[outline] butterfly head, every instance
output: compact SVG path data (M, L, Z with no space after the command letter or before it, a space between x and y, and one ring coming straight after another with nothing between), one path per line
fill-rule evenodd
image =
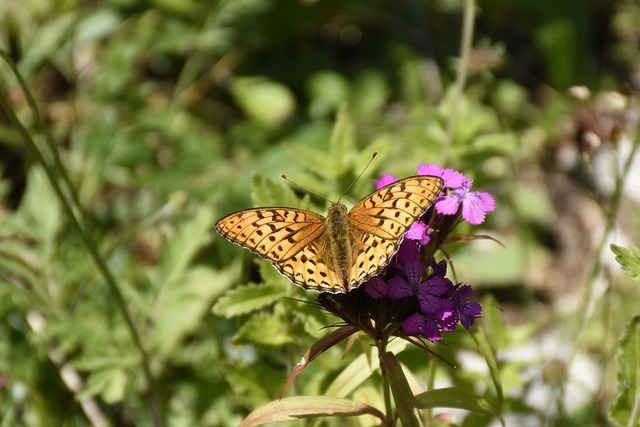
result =
M342 236L346 235L349 226L348 221L348 212L347 207L343 204L337 202L332 204L328 210L327 215L327 227L329 234L333 235Z

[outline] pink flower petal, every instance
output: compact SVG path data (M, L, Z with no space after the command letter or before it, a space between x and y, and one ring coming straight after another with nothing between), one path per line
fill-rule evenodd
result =
M377 180L375 180L375 186L377 190L395 182L398 180L394 175L388 174L384 174Z

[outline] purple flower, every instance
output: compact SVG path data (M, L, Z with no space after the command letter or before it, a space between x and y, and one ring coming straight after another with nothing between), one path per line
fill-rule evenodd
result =
M453 311L453 304L450 299L440 298L453 286L450 280L443 277L436 276L432 276L424 282L417 293L418 301L422 312L437 315L439 317L448 311Z
M376 190L377 190L390 184L397 181L398 180L394 175L388 174L384 174L377 180L375 180L375 184Z
M481 224L485 218L485 214L495 209L495 202L493 198L489 193L483 192L469 192L473 182L462 174L450 168L444 169L435 164L421 164L417 170L419 175L432 175L441 177L444 181L445 187L452 190L446 195L440 196L435 203L435 207L438 212L445 215L453 215L457 214L460 206L462 205L462 217L468 222L473 225Z
M485 218L485 214L495 209L495 202L493 198L489 193L483 192L468 192L473 182L474 181L468 180L466 185L456 190L454 190L445 196L440 197L435 203L435 207L438 212L445 215L453 215L457 213L462 204L462 217L468 222L473 225L481 224Z
M453 307L452 301L446 300L451 303L451 311L443 311L439 317L438 317L437 321L442 331L454 331L458 322L458 314Z
M427 225L419 221L415 221L411 226L409 230L405 235L406 239L417 241L423 246L427 244L430 238L427 232L428 228Z
M389 296L397 299L419 294L422 285L421 278L427 268L417 258L406 261L403 265L403 272L406 277L406 279L399 275L395 276L389 280Z
M410 260L414 260L419 258L420 250L420 243L414 240L405 239L401 244L399 249L392 261L392 266L398 269L402 269L405 263Z
M450 168L442 168L436 164L421 164L417 169L418 175L428 175L440 177L444 180L444 184L445 188L454 189L461 188L468 179L461 173Z
M466 301L473 295L473 289L468 285L460 285L455 291L451 298L458 314L460 323L468 330L474 323L476 318L481 315L482 309L478 302L470 302Z
M417 297L420 309L424 313L431 314L438 318L446 318L445 312L452 312L454 307L452 301L441 296L446 295L453 287L450 280L437 275L433 275L424 281L421 280L426 268L419 259L408 260L404 263L402 271L405 277L399 274L391 278L388 282L388 295L393 298L398 299L413 296Z
M422 335L431 341L437 341L443 339L438 326L435 320L428 317L420 313L416 313L406 319L402 324L403 330L409 334Z
M370 279L365 285L365 290L368 295L375 299L388 295L388 285L386 281L379 275Z

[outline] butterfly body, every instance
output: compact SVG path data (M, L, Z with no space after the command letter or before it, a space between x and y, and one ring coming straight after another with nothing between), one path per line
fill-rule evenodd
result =
M352 255L352 247L349 234L348 211L345 205L338 203L333 203L327 213L327 229L326 227L327 240L331 250L328 253L333 270L337 272L340 279L344 287L348 286L349 279L348 274L348 267L353 264Z
M328 210L326 218L314 212L286 207L274 207L247 209L229 215L216 222L216 231L232 242L238 244L271 261L276 268L293 282L307 289L336 293L350 291L377 274L388 264L398 248L410 226L424 214L438 196L443 186L441 178L430 176L416 176L395 182L374 192L355 205L350 212L342 203L333 203Z

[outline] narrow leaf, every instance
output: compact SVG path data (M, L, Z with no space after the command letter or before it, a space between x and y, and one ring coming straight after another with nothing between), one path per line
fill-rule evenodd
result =
M500 416L500 412L499 408L487 399L465 390L453 387L427 391L415 396L416 404L418 408L423 409L442 407L462 409L478 413L482 413Z
M371 352L359 356L346 367L330 385L326 390L325 394L330 396L345 397L358 387L374 373L379 369L379 359L376 347L371 347ZM394 340L388 345L387 349L395 354L401 353L407 346L407 342L403 340Z
M479 325L469 330L478 347L480 352L487 363L498 397L499 401L498 403L500 407L502 406L503 396L502 384L495 353L484 332L483 328Z
M383 368L387 375L396 406L397 411L403 427L420 427L420 422L416 415L416 404L415 399L410 387L407 379L398 360L393 353L387 352L384 356L382 362L384 364Z
M324 352L335 345L356 332L358 329L352 326L344 326L332 332L312 345L303 356L299 362L293 368L283 386L281 393L281 400L285 393L286 390L295 379L304 369L310 362L314 360Z
M292 397L270 402L254 410L240 425L240 427L251 427L265 424L285 421L289 421L301 418L309 418L323 416L355 416L367 414L372 415L384 421L384 415L376 409L368 405L341 398L322 396L303 396L299 397Z
M352 153L355 143L355 131L353 123L346 104L342 104L337 115L336 122L333 128L330 140L329 151L333 158L340 162L340 173L342 173L352 166L349 162L351 161L350 157Z

